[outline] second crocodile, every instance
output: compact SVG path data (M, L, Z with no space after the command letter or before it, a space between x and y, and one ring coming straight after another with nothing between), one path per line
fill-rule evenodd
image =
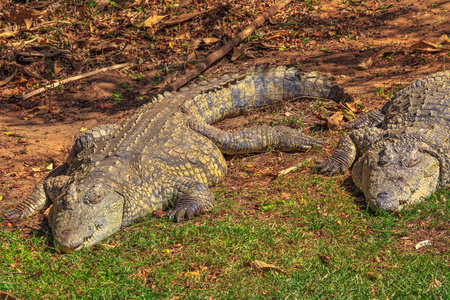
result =
M320 173L333 173L346 170L353 165L352 178L357 187L362 190L369 205L375 210L380 209L384 211L396 211L419 202L433 193L440 187L450 187L450 70L431 75L414 83L397 93L380 109L373 111L345 127L358 129L347 134L342 137L334 154L327 160L318 166Z
M130 223L151 213L155 210L172 207L168 215L178 221L211 210L214 198L209 187L219 182L225 174L227 168L223 153L229 154L259 152L277 149L284 151L297 151L322 144L321 140L303 135L298 130L284 126L257 126L233 132L221 130L209 125L223 118L241 113L249 108L272 104L277 101L298 98L303 96L327 98L339 101L346 95L332 78L315 74L303 74L293 68L279 67L258 67L248 71L246 75L233 78L224 78L203 86L192 87L178 93L161 96L153 103L143 105L124 125L105 125L88 130L77 139L66 163L57 168L41 180L28 198L7 214L11 219L27 217L52 204L48 218L55 244L64 252L76 251L88 247L113 234Z

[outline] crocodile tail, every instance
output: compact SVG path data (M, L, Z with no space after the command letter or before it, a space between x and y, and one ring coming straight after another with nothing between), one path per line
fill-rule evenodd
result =
M284 66L273 67L267 66L258 66L248 70L245 76L233 79L228 82L219 86L213 86L208 90L197 95L186 103L184 108L189 114L198 116L205 122L210 124L232 115L237 115L250 108L270 105L279 101L285 101L303 97L309 97L330 99L336 101L344 101L350 98L341 87L336 84L334 78L324 75L320 75L315 72L306 74L299 71L295 68L288 68Z

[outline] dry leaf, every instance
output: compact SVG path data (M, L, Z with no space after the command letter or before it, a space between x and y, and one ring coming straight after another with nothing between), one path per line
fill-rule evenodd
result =
M116 245L111 245L103 243L99 243L98 245L102 246L108 249L112 249L116 247Z
M439 44L443 44L450 43L450 38L445 34L444 34L439 38L438 42Z
M37 115L44 114L48 113L51 108L47 106L43 105L42 105L28 111L28 115L25 117L23 118L26 120L34 117Z
M422 40L410 46L410 49L419 52L431 52L450 51L450 47L440 47L440 46L430 42L427 42Z
M267 272L268 271L272 270L280 272L284 272L281 269L272 264L268 264L264 262L258 260L254 260L251 264L252 267L258 270Z
M194 51L195 50L199 47L202 42L202 39L200 38L193 41L193 42L189 44L187 51L190 52Z
M434 279L434 283L433 281L430 285L430 287L435 288L437 288L441 286L442 284L442 282L441 282L435 278Z
M144 27L152 27L157 24L161 22L162 20L168 16L169 15L163 15L157 16L159 15L154 15L145 20L143 24Z
M190 271L185 273L186 278L187 277L191 276L196 277L200 276L200 274L199 270L193 270L195 271Z
M339 125L342 121L344 117L344 115L342 111L338 111L329 117L326 118L328 128L331 128Z
M81 127L80 130L80 132L84 132L88 130L86 127Z
M415 245L416 250L417 250L427 245L432 245L432 242L428 240L423 240L425 241L422 241Z
M366 70L372 66L373 64L373 58L371 55L370 57L364 60L360 63L358 64L357 68L360 70Z
M203 37L203 42L208 45L208 44L212 44L217 42L221 40L220 39L213 37L205 37L204 39Z
M31 28L33 20L30 18L26 19L24 21L27 31L28 30Z
M243 47L235 47L233 51L233 53L231 59L233 61L234 61L240 57L240 56L244 54L245 50Z
M46 10L42 12L37 11L35 10L29 9L23 6L17 6L16 9L17 10L13 13L6 13L6 18L8 22L21 24L23 22L27 19L29 19L33 20L38 18L47 12Z
M53 205L54 204L50 205L51 206L47 208L44 213L44 218L48 219L49 214Z
M0 38L6 38L4 39L11 37L15 35L15 32L4 32L0 33Z
M355 102L348 102L340 104L344 107L344 108L349 110L354 113L357 113L358 109L357 111L356 105L358 101L359 103L359 100Z

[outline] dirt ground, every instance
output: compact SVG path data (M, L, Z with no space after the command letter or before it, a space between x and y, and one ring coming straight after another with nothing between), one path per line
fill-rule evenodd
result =
M5 31L0 34L0 100L0 213L9 210L26 198L36 183L48 170L64 162L76 137L88 128L109 123L121 123L146 101L144 95L157 90L178 77L239 32L272 3L260 4L252 0L232 1L165 1L109 2L103 9L86 0L82 5L67 1L65 6L54 7L31 0L28 4L4 4L0 19ZM442 0L403 0L369 1L308 1L291 3L260 28L232 54L228 55L200 76L207 79L231 72L238 72L256 64L293 65L306 72L315 71L332 74L357 103L358 115L381 106L392 93L418 79L435 72L450 69L450 2ZM218 126L222 128L234 129L254 124L287 123L302 128L307 132L323 130L328 140L323 157L329 156L339 135L331 134L327 126L326 118L342 108L339 104L327 103L317 110L313 100L305 100L254 111L242 116L222 121ZM277 152L254 155L250 165L244 160L228 157L229 175L216 189L224 188L233 190L236 186L252 188L268 185L278 172L310 157L310 152L287 155ZM126 62L135 63L132 67L102 73L63 85L25 100L17 98L46 84L46 80L70 77L115 64ZM175 25L157 24L149 28L139 25L152 15L182 16L193 12L204 12ZM43 221L41 215L32 220L11 224L5 218L2 225L26 230ZM41 54L48 50L66 52L58 57L27 55L22 51L35 51ZM262 173L262 177L249 177L244 174L252 171Z

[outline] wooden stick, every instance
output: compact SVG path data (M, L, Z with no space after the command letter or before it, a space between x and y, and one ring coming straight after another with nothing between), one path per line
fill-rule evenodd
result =
M55 82L44 87L28 93L24 95L20 96L17 96L17 98L25 100L29 98L39 94L49 89L55 88L63 84L74 81L94 75L101 72L122 68L132 65L132 63L122 63L124 64L119 64L103 68L93 71L79 75L69 78Z
M256 18L250 25L237 35L231 40L224 45L218 50L209 55L204 61L200 63L193 69L184 75L174 82L162 89L160 93L167 91L173 91L178 89L199 75L203 72L216 61L223 57L235 47L244 40L252 34L255 30L261 26L272 16L279 10L283 7L290 3L293 0L282 0L272 6L265 12Z

